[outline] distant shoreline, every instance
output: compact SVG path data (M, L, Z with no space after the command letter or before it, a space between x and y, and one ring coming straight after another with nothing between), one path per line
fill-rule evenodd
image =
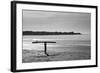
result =
M23 35L81 35L81 33L69 32L53 32L41 31L23 31Z

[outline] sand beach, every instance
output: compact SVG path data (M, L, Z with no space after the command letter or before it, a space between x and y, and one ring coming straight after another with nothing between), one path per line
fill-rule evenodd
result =
M78 46L74 47L76 46L72 47L69 47L61 51L62 50L58 50L58 52L55 48L54 50L52 49L48 49L48 51L47 51L49 55L50 56L46 56L44 53L44 50L24 50L26 49L22 50L23 54L22 58L22 62L25 63L39 62L43 62L56 61L67 61L71 60L69 61L74 60L86 60L91 59L90 46L79 46L81 47Z

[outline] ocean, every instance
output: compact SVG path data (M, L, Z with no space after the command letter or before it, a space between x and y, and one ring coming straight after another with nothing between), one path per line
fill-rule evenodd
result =
M53 41L57 43L47 43L47 46L48 50L59 51L64 51L69 49L67 48L75 48L80 47L81 48L87 46L91 46L91 40L89 39L91 39L89 34L84 34L80 35L24 35L23 37L23 41L22 39L23 43L23 49L32 50L44 50L44 46L43 43L31 43L34 41Z

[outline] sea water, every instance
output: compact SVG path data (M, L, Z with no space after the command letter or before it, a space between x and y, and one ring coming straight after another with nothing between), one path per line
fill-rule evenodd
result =
M79 47L83 49L85 49L86 46L89 46L90 48L91 43L91 39L89 34L83 34L81 35L23 35L23 40L22 38L23 43L22 41L23 45L23 49L32 50L44 50L44 43L31 43L34 41L53 41L57 43L47 43L47 46L48 50L58 51L56 50L61 51L63 51L68 49L69 48ZM85 48L82 48L83 47Z

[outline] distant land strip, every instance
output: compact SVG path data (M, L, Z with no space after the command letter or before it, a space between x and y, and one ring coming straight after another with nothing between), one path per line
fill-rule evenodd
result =
M23 35L81 35L81 33L69 32L54 32L42 31L23 31Z

